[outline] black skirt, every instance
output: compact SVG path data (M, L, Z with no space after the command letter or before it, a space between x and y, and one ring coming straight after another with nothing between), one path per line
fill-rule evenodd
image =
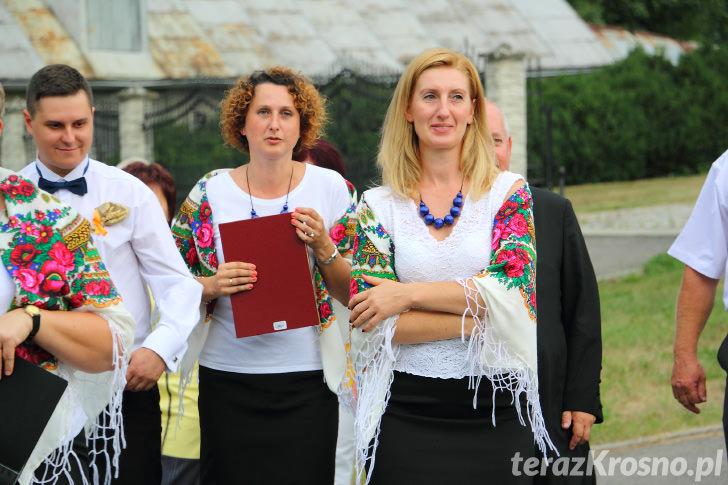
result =
M533 478L521 473L523 460L514 472L514 459L527 459L535 455L533 434L529 425L521 425L510 392L497 392L493 401L491 380L482 378L477 398L477 409L473 408L474 391L468 388L468 379L443 379L422 377L395 371L389 402L382 419L378 444L370 484L396 484L415 483L419 485L430 484L495 484L499 485L532 483ZM524 419L527 415L524 397L521 403ZM492 422L493 404L495 408L496 426Z
M336 397L325 384L322 371L275 374L243 374L220 371L200 366L199 407L201 434L201 483L221 485L238 484L332 484L334 478L338 415L338 403Z

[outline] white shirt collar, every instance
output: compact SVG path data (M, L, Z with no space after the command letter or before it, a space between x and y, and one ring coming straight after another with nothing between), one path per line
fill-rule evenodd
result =
M49 168L41 161L36 157L35 163L40 172L41 176L47 180L56 182L59 181L72 181L84 175L84 171L89 161L88 154L73 170L63 177L59 176Z

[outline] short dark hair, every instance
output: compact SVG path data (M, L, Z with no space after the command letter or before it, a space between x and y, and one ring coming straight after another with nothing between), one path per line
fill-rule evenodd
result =
M77 70L70 66L62 64L54 64L43 67L32 76L28 85L26 97L26 106L31 116L34 117L37 110L39 100L45 97L56 96L70 96L75 94L82 90L86 93L89 101L89 105L93 107L93 97L91 88L84 76Z
M328 141L320 137L311 148L302 147L298 153L294 154L294 159L301 162L305 162L308 158L315 165L336 171L346 178L346 169L340 152Z
M164 167L157 163L151 163L144 161L134 161L124 166L123 170L138 178L149 187L158 186L161 190L167 203L169 212L168 223L171 223L171 217L175 214L176 200L176 186L172 176Z

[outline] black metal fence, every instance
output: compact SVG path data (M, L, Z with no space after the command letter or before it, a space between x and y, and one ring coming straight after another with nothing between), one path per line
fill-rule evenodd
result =
M248 161L247 155L223 145L219 128L219 104L228 86L213 85L201 86L181 90L167 89L148 105L143 129L151 135L153 150L150 158L168 168L175 178L178 191L178 203L182 201L199 177L212 169L237 166ZM318 89L327 99L327 110L329 122L325 129L325 136L341 153L346 166L347 177L360 191L376 183L378 177L375 162L381 125L398 76L365 76L350 70L344 70L332 77L314 81ZM105 141L97 136L97 142Z
M225 92L232 84L222 84L218 81L199 82L181 87L170 86L154 90L154 96L146 103L143 127L149 152L138 155L161 164L171 172L177 185L178 204L184 199L195 182L208 171L218 168L235 167L247 162L247 155L224 145L219 131L219 104ZM329 119L324 135L341 153L346 166L347 177L360 192L378 183L379 177L375 162L382 123L399 75L365 75L346 68L333 76L313 80L318 89L327 99L327 111ZM110 164L120 163L119 106L117 92L96 92L95 97L94 142L90 156ZM34 156L33 138L27 137L26 146L29 156Z

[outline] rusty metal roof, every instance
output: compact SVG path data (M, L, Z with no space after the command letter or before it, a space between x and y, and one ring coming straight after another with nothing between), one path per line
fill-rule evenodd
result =
M634 32L615 27L601 26L590 24L589 26L600 40L615 61L625 58L635 48L642 48L647 53L652 55L659 54L676 65L681 55L697 48L699 43L693 42L682 42L665 36L644 32Z
M107 29L109 25L84 26L86 2L79 0L0 0L0 80L26 80L44 64L60 62L73 65L90 79L99 82L158 82L168 80L229 79L278 64L286 65L312 76L331 74L343 67L364 67L381 72L399 72L412 57L427 48L440 45L462 51L475 58L508 44L512 50L537 59L543 69L582 69L611 63L618 55L605 42L608 36L591 30L564 0L276 0L139 0L142 6L142 51L95 50L88 48L90 32ZM109 19L113 24L125 20L117 17Z
M78 47L55 16L41 0L0 0L0 36L3 40L0 49L0 78L19 79L28 78L38 69L48 63L66 63L74 66L86 76L94 77L94 73Z

